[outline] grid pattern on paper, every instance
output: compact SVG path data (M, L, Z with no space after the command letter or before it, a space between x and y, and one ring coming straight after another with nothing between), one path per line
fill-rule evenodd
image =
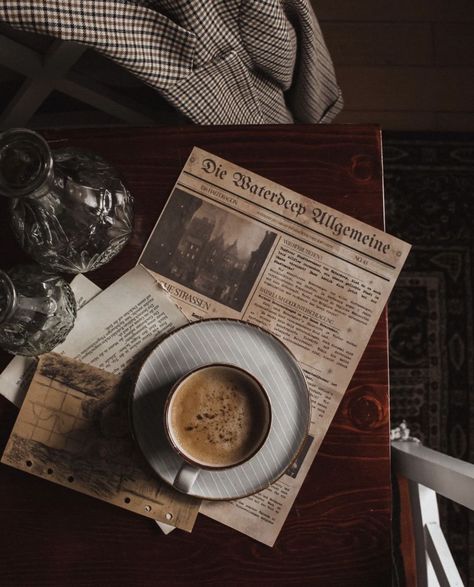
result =
M81 406L83 399L82 394L78 394L64 388L61 384L51 379L41 378L37 383L34 396L27 398L28 405L23 417L22 426L22 436L26 439L42 443L57 449L63 449L69 452L75 453L80 451L82 443L71 436L72 431L89 427L90 423L82 415Z

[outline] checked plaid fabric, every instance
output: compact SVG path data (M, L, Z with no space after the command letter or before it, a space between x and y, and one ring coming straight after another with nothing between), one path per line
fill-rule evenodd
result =
M317 21L308 0L3 0L0 4L0 19L13 27L85 44L117 62L155 89L174 107L196 124L253 124L303 122L328 122L342 109L342 99L334 74L334 70Z

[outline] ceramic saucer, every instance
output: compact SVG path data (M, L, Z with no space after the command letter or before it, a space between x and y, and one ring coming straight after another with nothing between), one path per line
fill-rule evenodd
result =
M236 365L251 373L262 383L270 400L272 412L271 426L266 441L258 452L248 461L232 468L218 471L202 470L188 494L205 499L236 499L262 490L278 479L290 465L298 453L307 435L310 416L309 394L303 372L288 348L270 333L256 326L238 320L220 319L211 319L191 323L171 333L156 346L145 360L138 375L131 400L131 417L135 437L141 451L156 474L171 485L183 461L172 449L166 440L162 419L164 403L171 386L187 372L210 363L224 363Z

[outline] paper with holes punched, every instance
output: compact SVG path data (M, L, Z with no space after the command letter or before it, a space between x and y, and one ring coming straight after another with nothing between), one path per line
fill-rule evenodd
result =
M99 288L83 276L76 277L71 283L78 302L84 300L73 327L66 340L54 350L116 374L121 375L130 363L158 337L172 329L188 322L168 296L150 275L142 267L135 267L98 295ZM36 364L36 359L20 357L15 357L0 376L0 393L20 408ZM162 516L157 523L163 531L168 532L170 527L162 526ZM193 500L194 516L197 512L197 506ZM165 520L173 525L173 521Z
M135 446L128 427L128 386L124 386L120 377L57 354L51 353L42 355L1 460L6 464L147 517L162 521L188 531L192 530L198 511L198 501L177 493L150 473Z

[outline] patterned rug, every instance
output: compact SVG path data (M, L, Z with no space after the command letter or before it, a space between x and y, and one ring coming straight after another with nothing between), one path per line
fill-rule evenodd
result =
M413 435L421 439L425 445L455 457L474 463L474 342L473 295L474 283L472 271L474 244L474 135L384 133L384 161L387 231L414 245L389 303L391 402L392 428L405 419ZM440 512L444 531L457 565L466 585L474 585L474 512L445 500L440 500Z

